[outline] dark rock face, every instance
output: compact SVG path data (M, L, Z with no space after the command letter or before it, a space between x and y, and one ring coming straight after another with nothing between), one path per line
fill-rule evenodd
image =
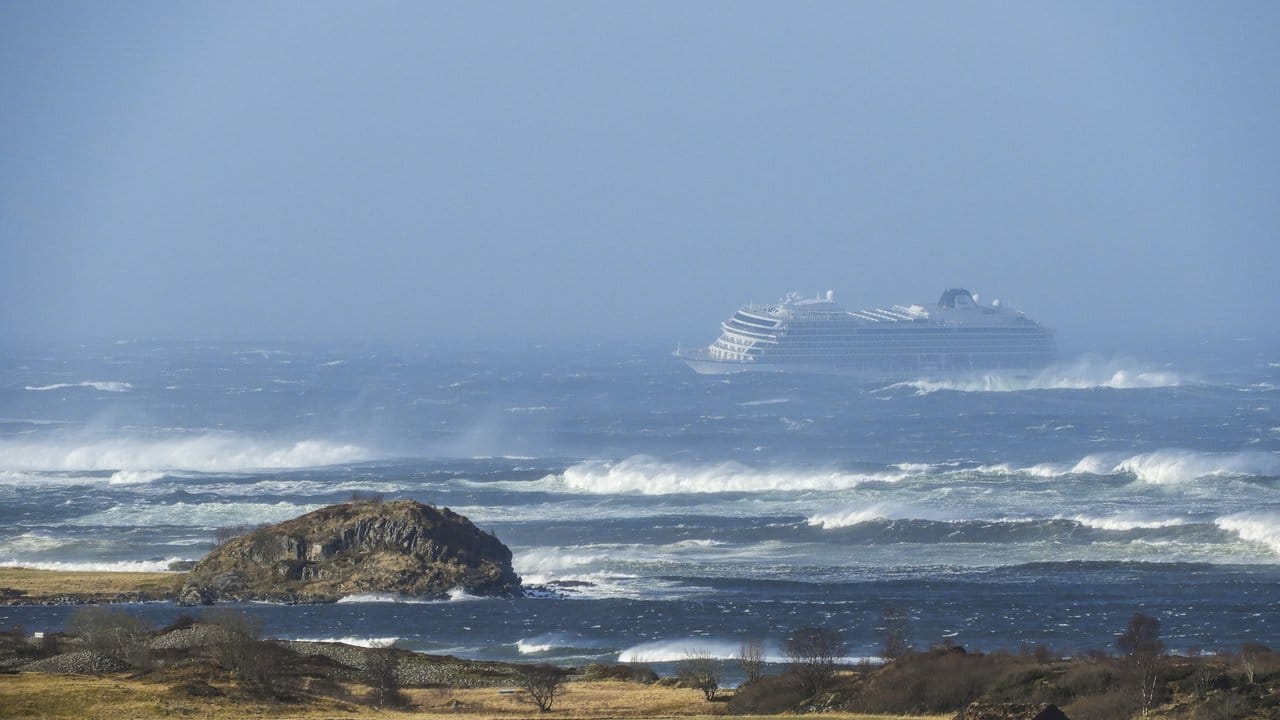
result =
M495 537L478 529L466 518L447 509L436 509L411 500L384 502L356 502L324 507L309 514L230 539L198 563L178 596L181 605L209 604L217 600L261 600L296 603L324 603L360 593L390 593L439 599L458 587L472 595L515 596L522 594L520 580L511 567L511 551Z
M1067 716L1055 705L1045 704L996 703L979 700L973 703L956 715L954 720L1068 720Z

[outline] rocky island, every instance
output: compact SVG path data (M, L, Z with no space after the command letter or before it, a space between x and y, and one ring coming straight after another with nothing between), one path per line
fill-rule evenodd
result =
M456 590L480 596L520 596L522 584L512 567L512 552L496 537L480 529L463 515L410 500L360 501L324 507L288 521L250 531L216 547L192 569L176 598L183 605L209 604L219 600L236 601L253 600L292 603L330 603L347 596L370 593L383 593L425 598L442 598Z

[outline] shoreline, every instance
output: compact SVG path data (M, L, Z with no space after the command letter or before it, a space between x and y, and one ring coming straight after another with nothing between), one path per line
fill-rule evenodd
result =
M9 606L93 605L116 603L175 601L188 573L177 571L148 572L53 570L0 566L0 605Z

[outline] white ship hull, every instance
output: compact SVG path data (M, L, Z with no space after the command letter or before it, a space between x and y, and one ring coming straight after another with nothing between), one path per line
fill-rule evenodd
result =
M998 302L983 306L966 290L948 290L933 310L918 306L847 312L827 295L826 299L798 300L792 297L775 306L747 306L722 323L723 334L713 345L691 351L676 351L675 356L700 375L722 375L749 372L778 372L834 374L871 382L919 379L979 378L995 374L1005 377L1029 376L1053 362L1057 354L1051 332L1017 312L1000 307Z

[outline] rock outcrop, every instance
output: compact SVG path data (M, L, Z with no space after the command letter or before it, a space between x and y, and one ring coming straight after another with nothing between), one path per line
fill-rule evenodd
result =
M1001 703L978 700L971 704L956 715L954 720L1068 720L1067 716L1057 706L1050 704Z
M494 536L479 529L466 518L447 509L437 509L411 500L355 502L329 506L279 524L261 528L226 541L197 564L178 595L181 605L209 604L218 600L260 600L291 603L328 603L350 595L377 593L441 599L457 588L471 595L517 596L522 593L520 580L511 567L512 552Z

